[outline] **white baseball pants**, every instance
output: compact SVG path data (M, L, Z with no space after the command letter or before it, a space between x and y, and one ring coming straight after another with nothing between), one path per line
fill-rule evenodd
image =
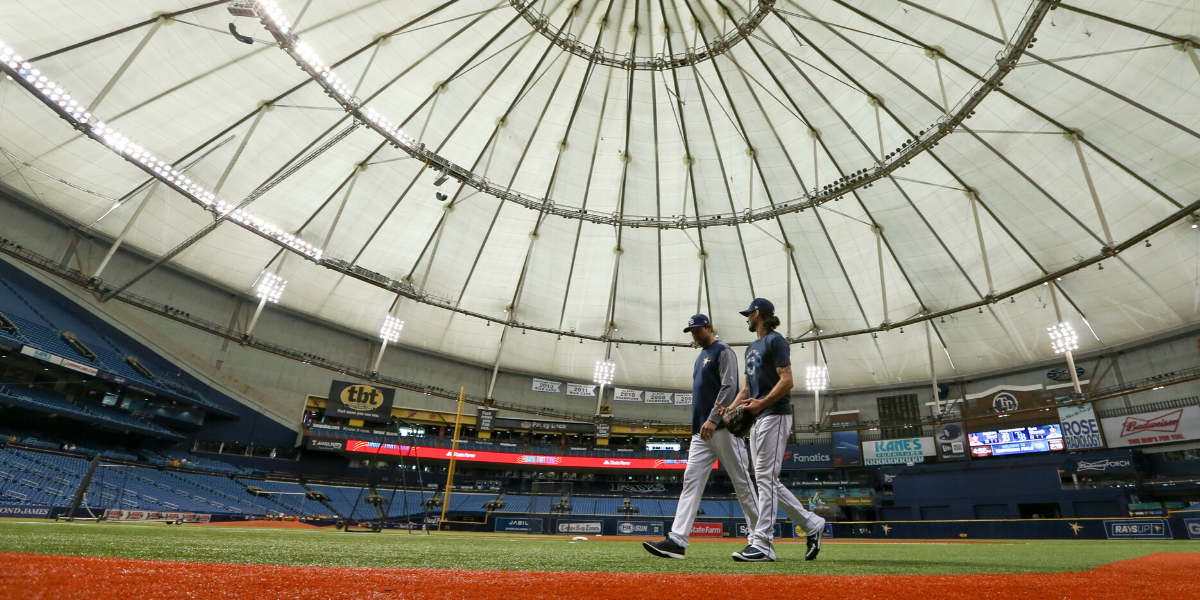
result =
M752 531L757 520L756 495L748 473L748 462L744 443L724 429L718 429L710 440L702 440L699 434L693 434L686 468L683 477L683 488L669 537L685 549L689 544L688 540L705 487L715 461L720 461L732 483L745 516L748 530Z
M773 542L773 530L779 508L808 535L814 534L825 526L825 519L806 509L800 500L780 482L779 477L787 440L792 428L793 415L768 415L758 417L751 430L750 441L750 452L757 488L757 521L749 538L749 544L762 551L772 558L776 558Z

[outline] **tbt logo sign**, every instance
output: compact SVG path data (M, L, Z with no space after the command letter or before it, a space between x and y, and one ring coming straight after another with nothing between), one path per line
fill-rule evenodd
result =
M369 385L353 385L343 389L340 395L340 399L344 405L357 410L368 411L377 409L382 405L384 398L383 393L378 389Z
M395 392L394 389L365 384L340 381L332 381L326 408L326 416L332 416L381 422L387 422L390 416Z

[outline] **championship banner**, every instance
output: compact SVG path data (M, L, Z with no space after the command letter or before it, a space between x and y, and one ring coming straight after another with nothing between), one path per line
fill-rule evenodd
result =
M532 391L536 392L553 393L560 393L560 389L562 382L532 378Z
M1100 428L1095 417L1092 403L1088 403L1081 406L1064 406L1057 409L1062 427L1062 432L1065 444L1067 450L1077 450L1103 448L1104 444L1100 434Z
M567 383L566 396L585 396L596 397L596 385L572 383Z
M650 404L673 404L673 393L646 391L645 403Z
M389 422L395 393L395 389L335 380L332 382L325 410L326 416L332 416L381 422Z
M614 388L614 401L631 402L642 402L642 391L622 388Z
M925 456L936 456L936 451L933 438L909 438L867 442L862 445L864 466L892 465L923 462Z
M1104 418L1101 422L1104 434L1110 448L1119 448L1161 443L1200 439L1200 406L1189 406L1183 408L1135 414L1122 417Z
M674 404L677 406L690 406L692 403L692 394L690 393L685 394L681 393L674 394Z

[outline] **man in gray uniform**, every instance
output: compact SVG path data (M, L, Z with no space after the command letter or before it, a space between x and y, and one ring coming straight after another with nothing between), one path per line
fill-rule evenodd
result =
M749 330L757 334L757 340L751 343L745 354L746 383L731 406L721 410L722 414L741 404L746 404L746 410L758 415L750 433L750 449L757 489L757 509L758 519L745 550L732 554L735 560L745 562L770 562L776 559L773 537L774 526L779 508L800 527L807 537L806 560L814 560L819 552L826 519L809 511L779 480L787 440L792 430L793 412L789 394L793 386L789 344L775 329L780 323L771 302L758 297L742 315L747 317Z
M724 468L732 483L746 518L748 532L753 530L757 520L756 496L748 472L745 444L730 434L719 412L719 407L731 405L738 389L738 366L736 354L727 344L716 340L708 317L702 313L691 318L685 331L691 333L694 341L702 350L694 365L692 407L692 438L687 465L683 477L683 487L672 528L667 538L659 542L644 542L644 548L653 555L665 558L684 558L688 540L707 480L716 460Z

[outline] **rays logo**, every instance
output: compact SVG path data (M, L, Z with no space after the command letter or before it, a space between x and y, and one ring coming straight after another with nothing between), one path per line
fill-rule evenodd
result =
M1017 410L1018 406L1018 400L1010 393L1005 392L997 395L993 401L993 408L998 412L1009 412Z
M384 400L384 395L382 391L369 385L353 385L345 388L340 395L340 401L345 405L353 409L365 411L377 409L381 406Z
M753 376L755 373L757 368L762 365L762 357L758 349L749 350L746 355L746 372L747 376Z
M1058 367L1048 371L1046 374L1047 378L1054 381L1062 382L1071 381L1070 369L1066 367ZM1083 376L1085 372L1085 368L1076 366L1076 372L1079 377Z

